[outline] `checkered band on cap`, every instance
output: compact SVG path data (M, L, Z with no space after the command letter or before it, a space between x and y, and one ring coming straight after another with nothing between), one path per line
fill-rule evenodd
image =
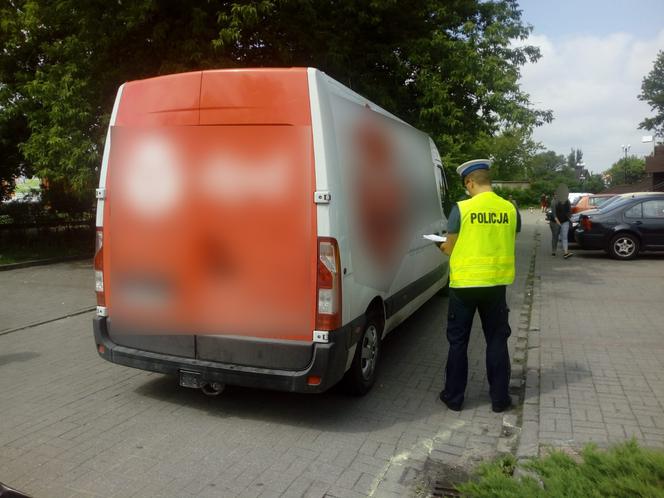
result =
M458 174L462 177L464 177L474 171L485 169L490 169L492 162L490 159L476 159L464 163L460 166L456 170Z

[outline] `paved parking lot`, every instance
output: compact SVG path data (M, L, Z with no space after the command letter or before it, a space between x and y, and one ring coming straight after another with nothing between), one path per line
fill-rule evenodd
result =
M365 398L352 398L335 389L321 395L301 395L231 387L216 399L179 387L175 379L106 363L96 355L91 331L92 277L89 263L79 262L0 272L0 480L38 497L263 496L323 497L398 496L426 492L426 477L443 470L467 469L480 460L512 448L502 445L503 417L490 411L484 368L482 333L474 333L470 348L471 374L467 402L462 413L450 412L437 400L447 348L443 337L447 300L436 296L386 340L380 381ZM634 437L644 445L664 448L664 255L644 255L635 261L621 262L608 259L602 252L577 252L569 261L549 254L549 230L539 214L524 213L524 230L518 240L517 282L509 291L512 328L519 331L525 322L528 330L527 382L523 407L511 413L523 417L519 452L532 455L548 446L578 448L589 440L604 445ZM535 253L532 316L525 316L531 255ZM516 334L511 344L524 342ZM518 359L512 369L520 371Z
M94 284L94 277L90 263L80 261L67 263L43 266L39 266L0 272L0 334L16 329L87 310L95 306L94 293L89 293Z
M38 497L261 496L403 496L421 489L423 471L440 461L460 467L495 455L502 428L502 415L491 412L484 370L484 346L481 332L474 333L470 348L471 373L466 405L461 413L450 412L437 400L447 348L443 337L447 298L435 297L388 338L385 344L381 376L373 391L363 398L351 398L335 389L321 395L303 395L230 387L218 398L205 397L201 392L178 387L176 379L107 363L97 356L92 337L90 312L16 330L32 323L62 316L93 305L91 267L83 262L0 272L0 325L0 455L0 480ZM509 294L510 306L519 310L535 226L526 226L518 241L519 263L517 282Z
M557 258L550 254L550 230L542 219L536 222L542 236L536 267L538 297L534 310L534 321L539 322L539 331L531 331L530 337L533 347L529 359L529 382L531 386L525 402L539 409L539 421L534 410L524 410L524 419L539 425L537 432L539 446L578 447L590 441L604 446L633 437L643 445L664 448L664 254L645 253L633 261L617 261L610 259L601 251L576 251L571 259L563 260L559 250Z

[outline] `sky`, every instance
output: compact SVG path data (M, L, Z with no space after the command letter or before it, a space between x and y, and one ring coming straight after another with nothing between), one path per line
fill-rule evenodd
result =
M654 116L650 106L637 98L641 91L642 80L652 69L658 50L664 50L664 0L553 0L519 0L523 21L534 28L526 44L539 46L542 56L535 64L528 64L522 68L521 87L529 94L534 107L553 110L554 121L536 129L533 138L549 150L566 155L574 148L582 149L585 167L593 173L600 173L624 156L622 145L631 145L628 154L640 157L652 153L654 143L641 143L642 137L653 133L638 129L638 124L646 117Z

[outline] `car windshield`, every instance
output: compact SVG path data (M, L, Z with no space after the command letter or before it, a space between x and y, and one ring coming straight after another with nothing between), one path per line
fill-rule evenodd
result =
M599 206L598 205L598 209L600 209L604 211L620 202L621 201L629 198L627 198L620 196L616 196L610 198Z
M628 195L624 196L620 195L612 198L604 204L598 209L599 213L604 213L615 209L623 206L627 203L637 198L647 199L647 195L642 196L638 195Z
M614 196L612 197L599 197L595 198L595 205L597 208L602 207L606 205L613 200L618 196Z

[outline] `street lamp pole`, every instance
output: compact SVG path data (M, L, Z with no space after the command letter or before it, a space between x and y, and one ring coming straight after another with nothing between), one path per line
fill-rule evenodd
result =
M579 179L581 183L581 191L585 191L584 187L584 183L585 179L586 179L584 169L586 164L582 161L580 161L575 164L580 168L580 170Z
M628 152L632 145L628 144L626 145L621 145L625 157L624 158L624 183L627 184L627 156Z

